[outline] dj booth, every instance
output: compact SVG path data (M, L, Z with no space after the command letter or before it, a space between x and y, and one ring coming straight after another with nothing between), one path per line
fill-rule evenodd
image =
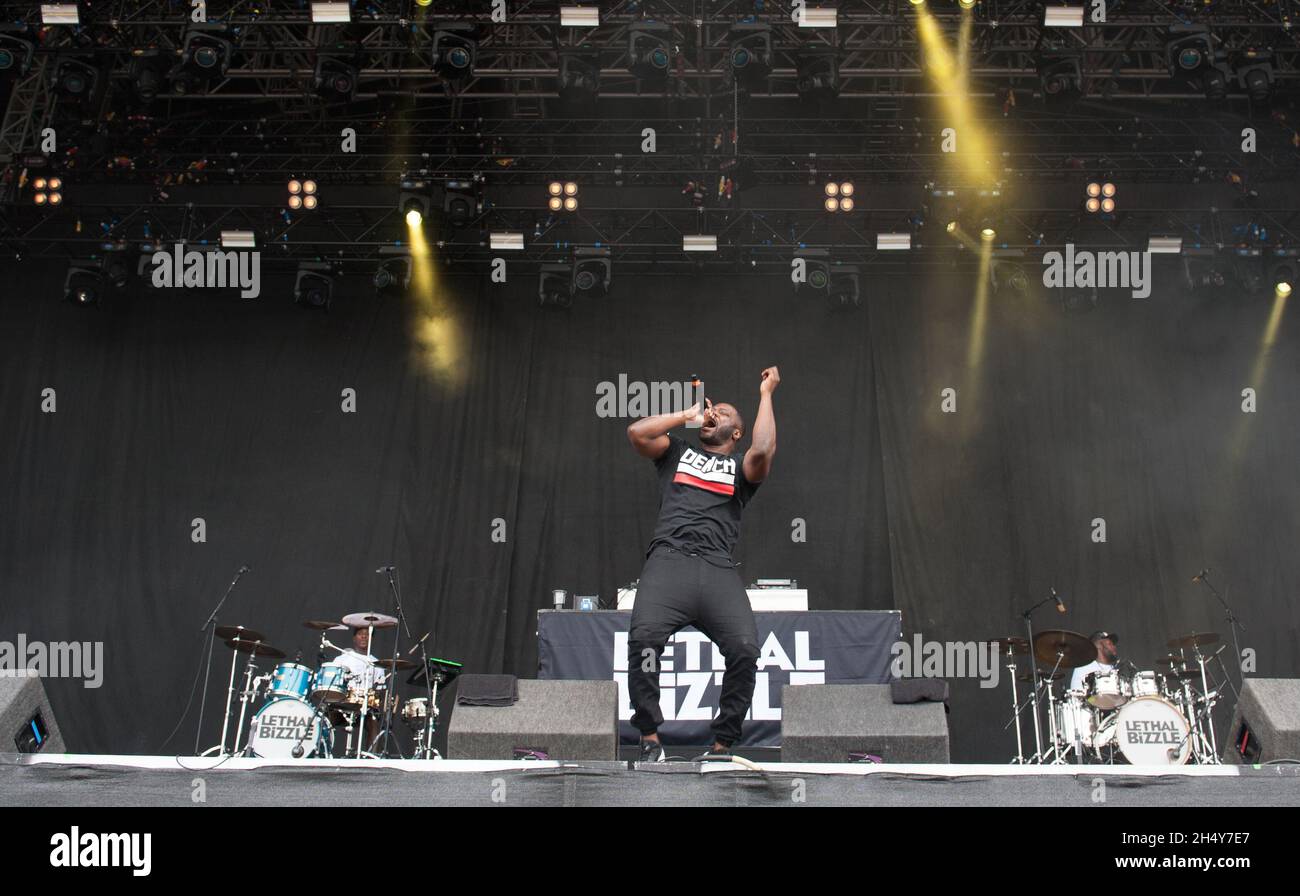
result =
M902 638L900 611L803 611L755 612L760 653L753 704L745 725L741 746L780 746L782 686L789 684L884 684L890 681L891 646ZM631 611L598 611L541 610L538 617L539 680L616 680L619 691L620 741L635 744L639 736L630 723L632 712L627 682L627 645ZM667 745L702 745L711 743L710 724L717 711L725 663L718 648L694 628L686 628L670 639L664 653L660 677L662 710L665 721L659 734Z

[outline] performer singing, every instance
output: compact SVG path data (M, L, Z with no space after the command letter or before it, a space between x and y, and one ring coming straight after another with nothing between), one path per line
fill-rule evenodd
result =
M718 713L712 725L714 743L706 758L726 757L741 734L743 720L752 702L759 651L755 621L748 597L731 555L739 534L742 511L769 473L777 444L772 395L780 380L778 368L770 366L761 373L760 402L749 449L739 457L733 456L746 427L740 413L731 404L698 403L686 411L643 418L628 426L628 438L637 452L655 462L660 484L659 518L638 585L629 634L629 690L635 710L631 723L641 732L641 761L664 761L664 753L657 732L662 722L659 680L660 658L669 637L692 624L720 648L726 663ZM669 431L688 422L699 425L700 450L692 447Z

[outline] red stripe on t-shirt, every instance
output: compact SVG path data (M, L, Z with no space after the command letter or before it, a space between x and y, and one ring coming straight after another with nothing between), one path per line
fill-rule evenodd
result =
M714 482L701 479L682 472L676 472L673 482L685 484L724 495L734 495L734 485Z

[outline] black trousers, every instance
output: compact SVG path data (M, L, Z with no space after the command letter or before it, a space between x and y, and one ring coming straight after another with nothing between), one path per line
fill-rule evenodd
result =
M628 642L629 691L635 711L631 722L643 735L655 732L662 723L659 680L660 662L667 640L676 632L692 624L718 646L725 660L719 711L711 727L716 741L729 746L740 738L743 720L752 702L759 653L755 621L746 591L736 568L660 545L647 558L638 583Z

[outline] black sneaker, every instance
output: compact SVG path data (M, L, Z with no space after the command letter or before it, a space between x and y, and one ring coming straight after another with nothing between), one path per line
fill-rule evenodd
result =
M657 741L643 739L641 742L641 748L639 762L648 763L666 762L666 758L662 744Z

